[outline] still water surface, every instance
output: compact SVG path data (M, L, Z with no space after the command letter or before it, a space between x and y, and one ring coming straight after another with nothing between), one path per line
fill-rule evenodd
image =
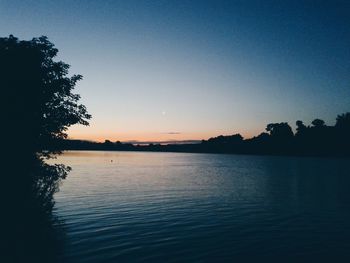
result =
M64 262L233 262L257 261L262 262L327 262L331 261L350 262L350 167L347 159L331 159L205 154L177 153L68 151L58 158L57 162L70 165L73 169L61 186L61 190L55 196L55 214L64 221L66 234L65 251L62 256Z

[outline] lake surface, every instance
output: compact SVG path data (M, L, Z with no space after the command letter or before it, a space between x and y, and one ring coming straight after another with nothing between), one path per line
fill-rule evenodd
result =
M350 262L350 171L348 159L307 158L233 155L177 153L68 151L58 158L56 162L70 165L73 169L61 186L61 190L55 196L56 203L54 212L64 222L65 236L65 251L62 255L64 262L233 262L257 261L262 262L328 262L332 260L336 262Z

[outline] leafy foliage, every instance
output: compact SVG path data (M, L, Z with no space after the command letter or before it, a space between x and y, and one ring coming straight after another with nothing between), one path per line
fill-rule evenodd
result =
M88 113L84 105L79 104L80 96L72 92L78 81L82 79L81 75L69 75L69 65L61 61L55 61L58 51L50 41L44 36L27 41L19 39L11 35L0 39L0 76L1 94L2 130L5 134L5 164L9 171L2 176L4 180L3 184L9 198L8 203L9 215L12 215L11 223L18 222L14 228L21 224L21 229L29 229L22 227L28 221L33 229L34 222L38 222L39 229L43 218L50 217L54 203L53 194L57 191L61 180L65 178L71 168L63 165L48 165L45 159L52 158L60 152L57 141L67 137L67 129L72 125L77 124L88 125L88 121L91 117ZM21 219L26 216L26 222Z
M11 136L15 140L21 138L21 145L27 149L27 152L35 153L45 157L50 157L50 153L56 153L58 149L54 149L55 141L68 137L66 133L69 126L76 124L88 125L88 121L91 117L87 112L86 107L78 103L80 96L72 92L77 82L82 79L81 75L68 76L69 65L61 61L57 62L53 60L57 55L58 51L50 41L44 36L27 41L20 41L15 37L11 35L5 38L0 38L1 85L4 91L2 105L6 109L11 111L5 117L6 123L14 132Z

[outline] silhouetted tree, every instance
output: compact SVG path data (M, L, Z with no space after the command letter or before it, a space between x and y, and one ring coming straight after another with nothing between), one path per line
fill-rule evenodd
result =
M240 152L243 140L243 137L239 134L236 134L227 136L219 135L221 136L211 138L206 141L202 142L201 144L203 151L208 152L231 152L233 151Z
M285 122L281 123L271 123L267 125L266 130L267 131L268 131L273 139L283 140L292 138L294 135L291 127Z
M348 112L337 116L336 121L335 127L344 131L348 131L350 134L350 112Z
M297 125L296 132L297 130L296 134L297 136L301 136L304 135L307 129L308 128L304 125L303 121L298 120L297 122L296 120L296 127Z
M327 126L323 120L319 119L316 119L312 121L312 125L309 130L308 140L309 140L308 144L311 149L312 152L324 153L329 152L334 141L334 132L333 134L334 127Z
M339 148L348 149L347 152L348 150L349 152L350 144L350 112L348 112L337 116L336 121L335 127L335 131L337 142L337 147ZM346 152L346 151L345 149L344 152Z
M270 136L268 133L264 132L263 132L258 135L259 136L254 137L257 141L264 142L269 140Z
M294 135L291 127L285 122L281 122L283 123L271 123L267 125L266 130L267 131L268 131L270 135L269 146L268 148L270 153L284 153L291 152L292 142Z
M114 143L109 140L105 140L103 144L104 144L104 149L108 149L106 150L111 149L112 149L114 145Z
M240 134L235 134L233 135L225 136L221 135L217 137L211 138L208 141L208 143L219 143L226 144L224 143L231 144L236 144L242 142L243 138Z
M4 160L9 171L2 174L3 194L6 189L7 201L3 211L7 216L10 228L16 230L20 237L16 236L13 231L8 238L8 244L16 243L13 247L27 251L18 251L11 254L15 257L22 253L27 256L25 261L31 261L29 254L33 250L40 250L40 246L33 242L35 235L39 237L44 225L48 225L43 220L49 220L53 204L53 195L57 190L61 179L65 177L70 168L63 165L50 165L45 162L45 158L50 158L60 151L58 141L67 137L66 132L69 126L76 124L88 125L88 120L91 116L87 112L85 106L78 103L80 96L72 92L77 82L82 79L81 75L68 75L69 64L59 61L54 61L58 51L50 41L44 36L27 41L21 40L11 35L0 39L0 69L1 103L3 131L7 131L6 138L7 143L5 150ZM22 241L28 237L34 238L28 242ZM40 251L37 255L41 258L45 251ZM43 233L42 240L46 240L47 236ZM17 247L19 243L23 244L22 248ZM53 260L48 258L45 262ZM29 233L23 233L24 229Z
M325 126L325 122L323 120L319 119L316 119L312 121L312 125L316 128L320 128Z
M0 45L1 81L3 90L2 103L9 113L5 116L7 125L11 127L13 132L10 136L17 139L21 138L23 147L24 145L28 155L32 153L47 157L53 152L55 152L54 146L57 139L62 139L67 137L66 131L69 126L76 124L88 125L87 120L91 117L87 112L85 106L78 103L80 96L72 92L77 82L82 79L82 75L76 75L68 76L69 65L60 61L57 62L52 59L57 55L58 51L51 42L48 41L47 37L34 38L29 41L20 41L15 37L11 35L7 38L0 38Z

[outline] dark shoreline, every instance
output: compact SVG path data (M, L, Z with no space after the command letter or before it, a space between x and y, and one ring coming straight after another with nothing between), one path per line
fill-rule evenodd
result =
M335 126L327 126L323 120L319 119L313 120L311 124L307 126L300 120L296 121L296 130L295 134L287 122L275 123L267 124L266 129L267 132L263 132L256 136L246 139L241 134L221 135L197 142L187 143L169 143L165 144L159 143L138 144L124 143L119 141L113 142L107 139L103 143L83 140L61 139L56 139L50 150L107 150L130 151L169 152L208 153L238 154L261 155L290 156L340 157L350 157L350 112L348 112L337 116Z
M183 153L223 154L238 155L268 156L295 157L335 158L349 158L350 154L344 153L321 153L303 152L304 153L292 152L274 152L273 150L257 151L247 151L234 149L217 149L209 149L203 146L203 142L194 144L167 144L163 145L159 144L139 145L135 145L128 143L123 143L119 142L115 143L103 143L80 140L66 140L62 143L60 143L60 149L63 151L114 151L137 152L160 152Z

